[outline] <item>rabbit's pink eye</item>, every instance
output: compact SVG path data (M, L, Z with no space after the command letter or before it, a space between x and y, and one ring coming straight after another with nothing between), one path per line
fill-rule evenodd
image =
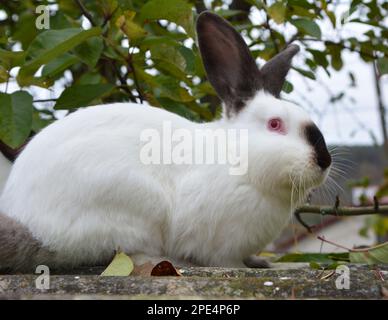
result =
M282 120L279 118L273 118L268 121L268 129L271 131L276 131L280 133L285 134L285 129Z

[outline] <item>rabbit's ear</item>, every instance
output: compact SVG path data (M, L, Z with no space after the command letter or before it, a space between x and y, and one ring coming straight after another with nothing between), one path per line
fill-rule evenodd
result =
M261 78L262 76L264 90L270 93L276 97L279 97L281 91L287 74L291 66L291 61L293 57L299 50L299 46L295 45L289 45L288 47L279 53L266 63L261 69Z
M245 101L253 97L258 89L262 87L258 68L245 42L238 32L225 20L215 14L208 12L202 12L197 19L197 31L199 47L208 78L218 94L225 104L227 109L227 114L240 111L244 107Z

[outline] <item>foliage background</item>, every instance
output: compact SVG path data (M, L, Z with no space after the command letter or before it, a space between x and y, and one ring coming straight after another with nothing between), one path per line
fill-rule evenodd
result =
M304 49L304 61L293 69L307 79L314 80L317 70L321 68L329 74L343 68L344 62L342 58L344 50L356 51L363 60L376 66L376 77L388 73L387 27L383 24L388 8L388 3L383 1L349 1L346 13L341 16L335 15L336 1L325 0L319 1L295 0L270 1L248 0L219 1L159 0L142 1L138 0L79 0L27 1L1 0L0 8L0 82L16 81L21 90L9 94L5 85L5 92L0 93L0 140L13 148L19 148L30 135L37 132L56 118L60 109L71 112L80 107L101 103L125 101L143 102L172 111L195 121L209 121L220 114L220 102L206 78L196 43L194 22L197 14L206 9L213 10L233 23L249 44L253 55L262 63L272 57L289 43L296 42ZM329 19L334 30L342 28L347 23L357 23L368 24L374 28L359 37L337 37L335 41L327 39L319 23L324 19ZM49 101L42 101L34 92L36 86L46 88L61 93ZM49 29L38 29L36 23L43 22L42 11L36 10L39 5L47 6L49 17ZM252 21L249 14L252 9L259 10L265 18L263 24ZM287 81L284 88L285 98L293 89L293 85ZM349 76L352 84L357 84L351 72ZM319 50L315 49L317 41L321 45ZM342 99L341 94L332 99Z

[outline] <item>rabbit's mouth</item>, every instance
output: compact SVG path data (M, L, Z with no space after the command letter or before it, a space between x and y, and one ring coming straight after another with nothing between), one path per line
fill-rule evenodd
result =
M312 190L317 188L325 183L329 175L330 171L330 167L323 170L320 167L316 165L315 161L310 161L305 167L304 165L302 170L300 167L298 171L296 167L289 176L289 181L288 181L291 194L291 201L294 205L298 205L304 202Z

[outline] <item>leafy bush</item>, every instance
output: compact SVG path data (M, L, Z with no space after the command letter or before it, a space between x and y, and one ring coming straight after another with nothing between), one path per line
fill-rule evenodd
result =
M57 110L73 110L77 108L99 103L126 101L139 102L146 101L152 105L172 111L195 121L208 121L217 116L220 110L220 102L206 79L204 70L195 41L195 31L194 22L197 14L207 8L203 1L173 0L96 0L12 1L0 2L0 82L5 83L16 80L21 90L11 94L6 92L0 94L0 139L13 148L20 147L28 137L55 119ZM343 68L342 50L351 50L359 53L362 59L369 62L377 58L381 73L388 73L386 40L388 32L383 23L388 7L387 2L370 1L366 3L359 1L350 1L344 15L340 17L335 12L335 5L328 1L287 0L282 1L234 0L228 6L225 1L215 0L206 2L210 9L230 20L245 37L255 57L268 60L292 41L296 41L305 49L304 62L294 69L308 79L314 80L317 68L323 68L327 73ZM351 37L328 41L322 28L324 19L330 22L332 29L341 29L343 25L350 23L368 24L374 27L359 38ZM64 91L51 102L42 103L34 92L34 86L50 89L60 86ZM254 11L264 18L259 22L252 19L248 13ZM49 12L49 29L37 29L45 21ZM291 83L285 83L284 92L290 92L293 88ZM48 6L48 12L36 10L40 4ZM321 49L312 48L311 43L321 43ZM287 38L283 34L284 29L289 30Z

